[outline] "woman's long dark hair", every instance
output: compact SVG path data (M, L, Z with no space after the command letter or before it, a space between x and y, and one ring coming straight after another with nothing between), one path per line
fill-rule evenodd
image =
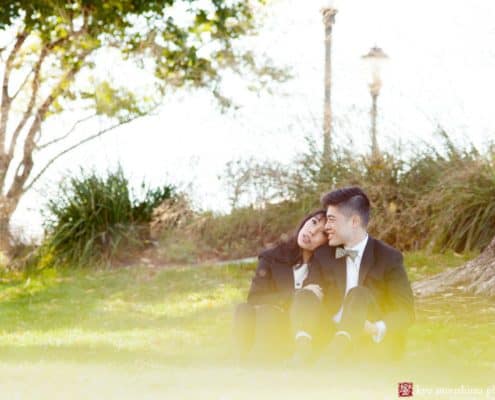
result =
M260 257L265 257L278 262L294 265L302 261L302 250L297 243L297 239L300 231L306 222L312 218L319 215L325 216L326 212L322 209L318 209L305 216L301 221L297 229L290 235L288 239L281 240L273 247L265 250L260 253Z

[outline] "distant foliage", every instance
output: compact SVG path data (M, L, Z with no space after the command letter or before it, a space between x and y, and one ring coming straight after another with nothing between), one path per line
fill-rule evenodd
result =
M269 161L260 162L252 158L247 159L233 160L227 163L222 175L219 177L228 191L231 208L234 209L244 206L252 206L256 208L264 208L268 203L283 199L287 197L290 174L287 168L282 164L277 162Z
M141 246L148 234L147 224L151 218L152 210L164 200L171 199L176 195L176 189L172 186L163 186L162 188L148 189L141 200L137 199L132 195L128 180L120 167L114 172L109 172L106 176L102 177L93 172L87 173L81 172L80 176L71 177L61 185L58 196L49 200L47 207L47 219L45 225L47 232L47 238L44 246L48 249L57 263L79 265L111 259L124 244L132 246Z
M401 154L383 153L381 158L372 160L365 155L356 156L345 149L337 150L331 162L322 162L320 153L314 150L302 155L287 168L277 163L244 161L228 164L224 182L232 185L233 210L225 214L193 210L188 202L171 186L154 189L142 187L144 195L139 200L130 192L128 182L120 169L103 177L91 173L71 178L61 188L61 194L49 202L50 219L47 224L46 250L40 265L49 265L52 261L75 264L105 261L143 245L154 229L153 239L159 242L157 252L161 262L178 263L202 262L213 259L232 259L252 256L293 232L302 216L317 207L323 193L342 186L359 185L369 194L373 209L369 229L371 234L402 250L448 250L460 252L482 250L495 235L495 150L481 154L473 147L465 149L456 148L446 134L444 149L424 148L406 159ZM253 204L244 204L250 198Z
M481 155L474 146L466 148L457 147L445 132L440 131L444 146L439 149L432 146L418 150L413 156L406 157L398 153L382 153L382 158L373 160L365 155L357 155L344 148L336 150L331 161L322 162L321 153L313 146L286 169L277 163L246 161L238 160L227 165L223 182L230 187L234 208L228 215L215 215L211 213L200 213L189 221L189 228L169 233L162 243L164 255L172 245L175 254L181 254L175 261L194 261L206 258L240 258L256 254L259 250L292 231L304 214L318 207L321 195L336 188L351 185L359 185L369 194L373 209L369 229L371 234L402 250L481 251L495 235L495 151L489 150ZM273 193L278 195L262 202L255 200ZM249 193L260 193L253 197L251 204L245 204Z

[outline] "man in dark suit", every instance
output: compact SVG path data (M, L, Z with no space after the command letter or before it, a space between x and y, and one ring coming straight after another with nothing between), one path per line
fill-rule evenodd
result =
M327 193L322 198L322 204L328 213L325 229L328 235L328 244L317 249L312 260L312 265L320 270L326 313L329 320L333 337L330 343L329 350L331 357L340 360L348 358L352 354L372 353L374 357L398 358L402 355L407 330L414 320L413 293L404 267L402 254L396 249L368 235L367 228L370 216L370 201L360 187L348 187Z

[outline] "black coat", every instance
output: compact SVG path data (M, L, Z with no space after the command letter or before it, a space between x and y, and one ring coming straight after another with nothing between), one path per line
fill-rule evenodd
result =
M274 248L262 252L259 256L259 262L248 293L248 303L255 305L266 304L277 305L286 308L290 303L295 290L293 267L297 262L297 257L292 257L287 254L283 254L283 248ZM303 284L306 285L312 283L318 283L321 279L318 271L314 270L309 262L308 264L309 270L308 275Z
M377 319L383 319L389 332L400 332L406 329L414 320L414 306L413 293L403 263L403 256L398 250L381 241L370 236L364 251L359 272L358 285L369 288L377 301L379 308ZM319 270L320 285L323 289L325 302L332 316L338 311L342 304L346 287L346 258L335 259L336 248L325 245L318 248L313 255L312 267Z

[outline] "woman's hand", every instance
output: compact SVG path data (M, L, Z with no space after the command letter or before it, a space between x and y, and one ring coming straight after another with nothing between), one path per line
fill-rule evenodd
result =
M318 298L321 301L323 298L323 293L322 289L319 285L315 284L310 284L303 287L302 290L308 290L315 294Z

